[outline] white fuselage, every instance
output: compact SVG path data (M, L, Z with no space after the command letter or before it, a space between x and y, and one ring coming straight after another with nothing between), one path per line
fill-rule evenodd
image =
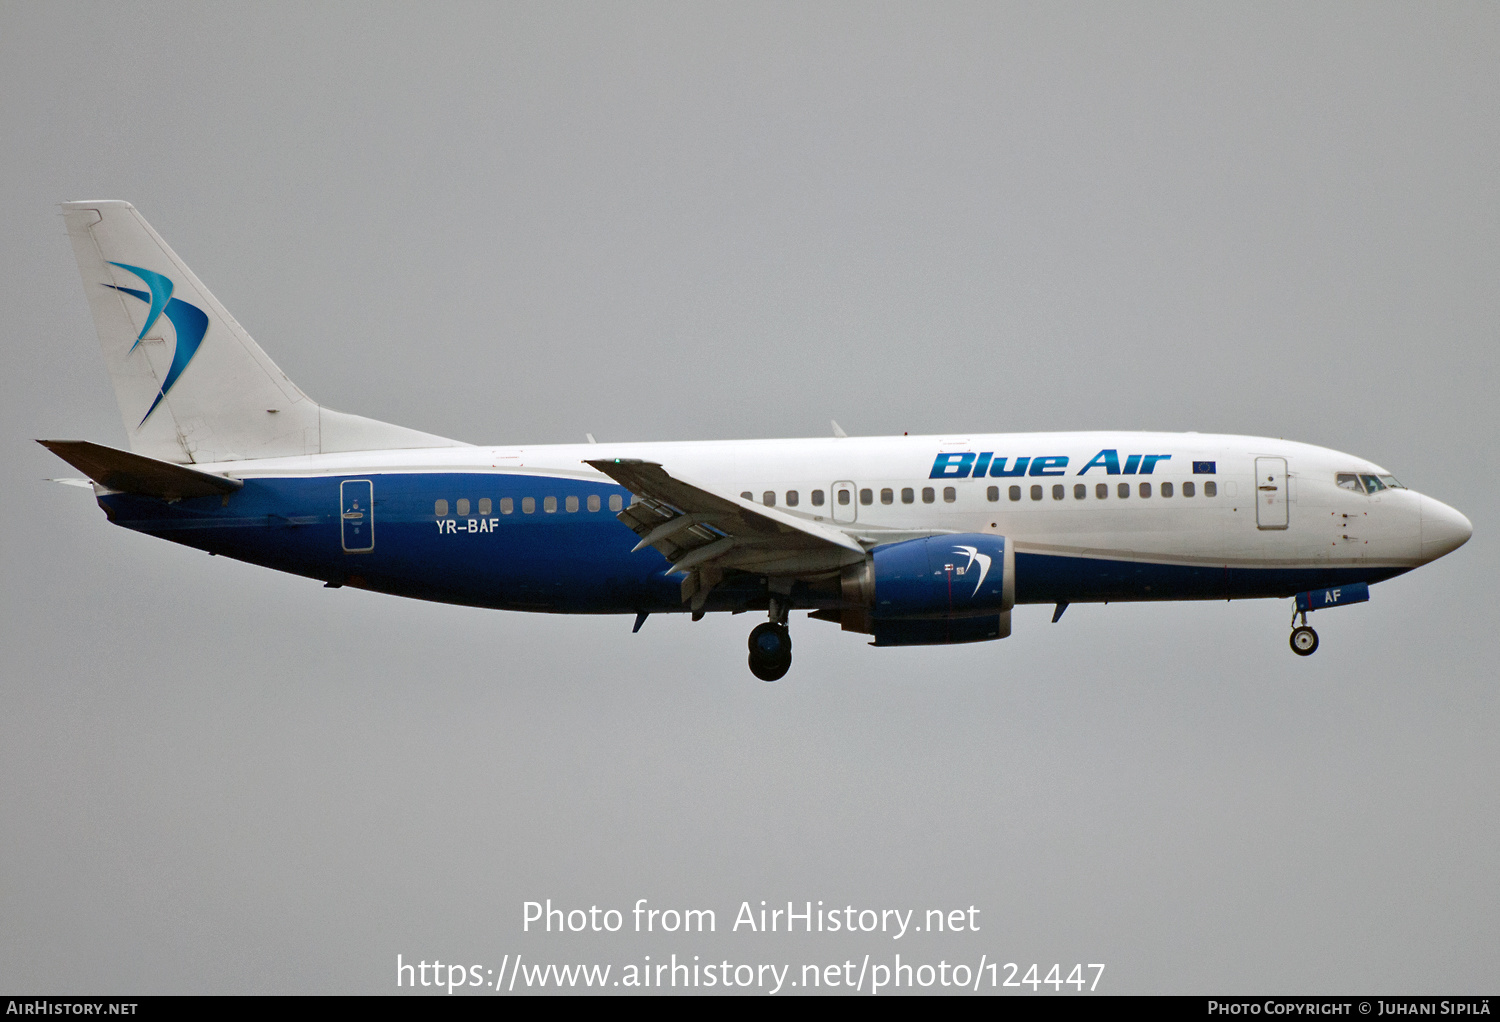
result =
M1011 537L1017 552L1173 564L1220 564L1239 567L1416 567L1458 546L1470 534L1467 519L1449 507L1408 489L1388 488L1372 494L1338 486L1339 474L1384 476L1386 470L1362 458L1311 445L1276 439L1207 434L1097 432L945 435L889 437L439 448L323 455L197 466L245 479L363 474L487 474L530 477L541 495L547 479L602 480L584 459L633 458L660 462L675 476L719 493L740 495L836 527L866 542L891 541L905 534L991 532ZM984 477L932 477L937 454L992 454ZM1256 459L1284 460L1286 479L1262 495ZM992 475L996 463L1012 473L1021 457L1030 460L1025 475ZM1153 461L1125 475L1131 455L1157 456ZM1101 451L1117 452L1116 465L1097 463ZM1213 471L1194 473L1194 462L1213 464ZM849 503L837 504L839 489L850 490ZM953 456L943 467L959 469L963 458Z

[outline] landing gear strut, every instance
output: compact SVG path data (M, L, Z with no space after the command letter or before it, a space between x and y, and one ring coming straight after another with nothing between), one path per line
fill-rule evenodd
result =
M770 602L770 620L754 628L749 637L749 666L752 673L762 681L773 682L783 677L789 669L792 661L792 644L786 621L790 602L773 598Z
M1289 644L1293 652L1300 656L1309 656L1317 650L1319 643L1317 634L1306 622L1306 612L1294 610L1292 621L1295 626L1300 615L1301 625L1294 628L1290 635Z

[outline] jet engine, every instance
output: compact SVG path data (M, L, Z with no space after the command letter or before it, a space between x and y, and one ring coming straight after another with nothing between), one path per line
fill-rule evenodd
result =
M841 580L843 605L840 620L844 630L872 634L876 646L948 644L998 639L1010 635L1010 612L1014 603L1014 552L1007 537L988 534L956 534L921 538L874 547L863 563L844 568Z

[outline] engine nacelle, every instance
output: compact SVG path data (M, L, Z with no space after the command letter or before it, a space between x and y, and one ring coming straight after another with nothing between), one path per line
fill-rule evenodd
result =
M920 538L876 547L863 563L845 569L841 580L844 609L840 620L845 630L874 634L876 645L923 645L982 641L1009 636L1010 612L1014 604L1014 553L1007 537L984 534L960 534Z

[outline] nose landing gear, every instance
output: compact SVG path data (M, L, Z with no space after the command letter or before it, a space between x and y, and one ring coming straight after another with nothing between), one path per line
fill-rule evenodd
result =
M1294 653L1300 656L1308 656L1317 650L1319 643L1318 636L1307 624L1307 614L1314 610L1365 602L1370 599L1368 584L1363 582L1350 582L1334 587L1295 593L1292 619L1293 630L1290 637L1290 645Z
M1289 640L1289 645L1293 652L1300 656L1310 656L1317 650L1319 643L1317 634L1306 622L1306 611L1293 610L1292 622L1295 627L1300 613L1301 625L1293 628Z
M749 666L752 673L761 680L768 682L777 681L788 672L792 659L792 645L789 631L786 621L789 608L783 601L772 599L770 607L771 620L754 628L749 637Z

